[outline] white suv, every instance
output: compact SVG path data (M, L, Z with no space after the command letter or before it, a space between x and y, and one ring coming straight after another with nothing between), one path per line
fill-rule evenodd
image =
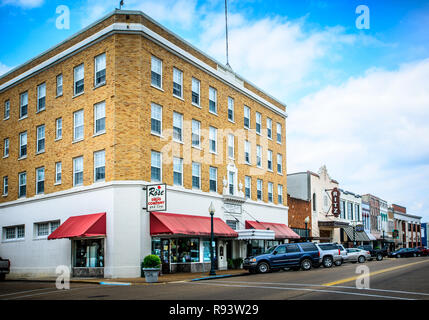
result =
M326 268L330 268L334 263L336 266L340 266L344 260L341 254L341 251L337 243L315 243L318 248L320 252L320 263Z

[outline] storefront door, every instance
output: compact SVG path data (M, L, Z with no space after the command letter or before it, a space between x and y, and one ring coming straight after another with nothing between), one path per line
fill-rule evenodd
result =
M170 240L168 239L162 239L161 242L161 253L162 269L162 273L165 274L170 273Z

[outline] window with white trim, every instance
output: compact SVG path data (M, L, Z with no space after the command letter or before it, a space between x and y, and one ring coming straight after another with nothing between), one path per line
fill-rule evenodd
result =
M35 235L34 233L35 238L45 238L59 227L60 222L61 221L57 220L55 221L51 221L34 223L34 229Z
M200 131L201 125L200 121L192 119L192 146L195 147L200 147L201 140L201 136Z
M3 237L4 241L9 241L23 239L25 238L25 225L20 225L18 226L4 227L3 230Z
M268 182L268 202L273 202L273 184L272 182Z
M251 177L249 176L245 176L245 197L248 199L252 198L251 197Z
M179 113L175 112L173 112L173 140L180 142L183 142L183 115Z
M199 189L201 189L201 164L199 163L193 162L192 165L192 188Z
M162 180L162 162L161 153L156 151L151 151L151 181L154 182L161 182Z
M197 105L195 106L200 106L200 82L198 79L194 78L192 78L192 104Z
M94 181L96 182L105 181L105 150L101 150L101 151L94 152Z
M230 159L234 159L235 148L235 144L234 140L235 138L233 134L229 134L228 137L228 155Z
M46 83L44 83L37 86L37 112L44 110L45 110L46 100Z
M36 170L36 194L43 194L44 192L45 171L44 167L42 167L37 169Z
M251 147L250 142L246 140L244 144L244 150L245 162L246 164L250 164L251 162Z
M257 200L262 200L263 188L263 183L261 179L257 179Z
M104 53L94 58L95 60L95 64L94 62L95 68L95 77L94 82L95 87L100 86L106 83L106 54Z
M248 106L244 106L244 128L249 129L250 127L250 108Z
M230 195L234 195L235 191L235 172L229 171L228 172L228 177L229 193Z
M79 156L81 157L74 158L73 161L73 186L78 186L83 185L83 156Z
M273 158L273 152L270 150L268 150L267 155L267 169L271 171L273 170L273 161L272 156Z
M272 119L268 118L267 119L267 137L270 139L272 139Z
M28 156L27 155L27 132L21 132L19 138L19 156L20 158Z
M162 61L159 59L153 56L151 58L151 84L156 87L161 88L162 88Z
M277 169L278 173L282 174L283 173L282 170L283 158L281 154L277 154Z
M26 172L21 172L23 173L19 173L19 183L18 196L19 198L24 197L26 197Z
M6 177L3 177L3 194L4 196L8 195L8 176L4 176Z
M209 140L210 150L211 152L216 153L217 151L217 129L213 127L209 127Z
M55 184L61 184L62 176L62 162L57 162L55 165Z
M4 141L4 153L3 157L8 157L9 155L9 138L5 138Z
M105 103L104 101L94 105L94 134L100 134L105 132L106 123L105 122L106 118L105 107Z
M283 186L279 184L278 187L278 192L277 190L278 196L278 204L283 204Z
M45 125L42 125L37 127L37 137L36 152L39 153L44 152L45 150Z
M210 191L215 192L217 192L217 175L218 169L215 167L210 167L209 172L209 183Z
M62 118L58 118L57 120L56 118L56 140L62 139Z
M73 135L74 142L75 141L80 140L84 138L84 110L80 110L73 113L74 124Z
M228 97L228 119L229 121L234 122L234 99L230 97Z
M183 72L178 69L174 68L173 69L173 95L178 97L181 98L183 97Z
M258 145L256 147L256 161L257 167L262 168L262 146Z
M82 64L80 65L75 67L74 70L74 95L76 95L80 94L84 92L84 64Z
M209 87L209 111L213 113L217 114L217 91L215 88L211 87Z
M183 159L174 157L173 160L173 181L174 185L181 186L183 186Z
M277 141L278 143L282 143L282 125L279 123L277 123Z
M8 119L10 116L10 100L6 100L8 101L5 101L4 108L4 120Z
M58 97L63 95L63 75L61 74L56 77L56 96Z
M25 92L20 95L20 112L19 117L22 118L26 117L28 113L28 92Z
M154 103L152 103L151 106L151 133L152 133L156 135L161 135L162 133L162 108L161 106Z
M256 113L256 122L255 120L256 124L255 129L257 134L261 134L261 132L262 124L261 126L262 121L262 117L261 113L257 112Z

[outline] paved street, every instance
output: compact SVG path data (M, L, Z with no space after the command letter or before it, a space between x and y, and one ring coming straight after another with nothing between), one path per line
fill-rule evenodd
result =
M126 286L118 286L78 283L71 283L71 290L56 290L55 284L39 282L9 281L0 284L0 300L36 299L49 300L71 300L123 299L166 300L253 300L272 299L276 300L291 299L382 299L395 300L422 299L429 300L429 257L423 257L419 258L387 259L380 262L373 261L362 264L347 264L329 269L319 268L307 272L301 271L282 271L274 273L250 275L215 280L158 284L149 284ZM357 274L356 268L364 265L368 266L370 274L370 289L356 289L356 283Z

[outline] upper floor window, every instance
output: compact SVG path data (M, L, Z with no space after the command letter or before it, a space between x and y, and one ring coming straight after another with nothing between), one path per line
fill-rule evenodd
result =
M282 142L282 125L279 123L277 123L277 142L280 143Z
M43 194L44 192L45 171L45 170L43 167L41 168L36 169L36 194Z
M194 78L192 78L192 104L199 106L200 106L200 82L198 79Z
M25 92L20 95L20 118L23 118L27 116L28 112L28 92Z
M218 152L217 151L217 129L213 127L210 127L209 130L209 139L210 151L214 153Z
M256 128L255 126L256 132L257 134L261 134L261 127L262 117L261 113L257 112L256 113Z
M283 187L282 185L278 185L278 204L283 204Z
M10 100L6 100L8 101L5 101L4 108L4 120L5 120L9 119L10 115Z
M28 156L27 155L27 132L22 132L24 133L20 133L19 142L19 156L20 158Z
M273 184L272 182L268 182L268 202L273 202Z
M228 156L230 159L234 159L234 152L235 146L234 139L234 135L230 134L228 136Z
M156 104L152 103L151 106L151 131L153 134L160 135L162 134L162 107Z
M36 152L39 153L44 152L45 150L45 127L46 126L42 125L38 127L37 128L37 143Z
M214 167L210 167L209 177L210 191L217 192L217 168Z
M273 154L271 150L268 150L267 155L267 169L271 171L273 170L273 163L272 156Z
M56 140L58 140L62 138L62 118L58 118L57 120L56 118Z
M199 163L193 162L192 165L192 187L198 189L202 188L201 187L201 164Z
M183 115L179 113L175 112L173 112L173 140L181 142L183 142Z
M62 179L62 162L57 162L55 165L55 184L60 184Z
M95 87L105 84L106 80L106 54L104 53L94 58L96 59L95 60Z
M256 150L257 151L256 154L256 161L257 167L262 167L262 147L259 145L257 145Z
M244 148L245 162L246 164L250 164L251 162L251 146L249 141L245 141Z
M244 127L248 129L250 128L250 108L246 106L244 106Z
M174 157L173 160L173 181L174 185L183 186L183 159Z
M152 151L151 154L151 181L156 182L161 182L162 180L162 164L161 153L156 151Z
M261 179L257 179L257 200L262 200L263 183Z
M249 199L251 198L251 177L247 176L245 176L245 197Z
M104 133L105 131L105 118L106 120L105 111L105 103L104 101L94 105L94 134Z
M74 68L74 95L77 95L84 92L84 64L82 64Z
M269 139L272 139L272 119L268 118L267 119L267 135Z
M183 72L175 68L173 68L173 95L174 95L181 98L183 97Z
M152 55L151 62L151 84L156 87L161 88L162 88L162 61L159 59L153 56Z
M74 186L78 186L83 185L83 156L79 156L81 157L74 158L73 161L73 184Z
M74 120L74 133L73 137L74 141L80 140L84 138L84 110L81 110L74 112L73 116Z
M200 132L201 122L193 119L192 122L192 146L196 147L200 147L200 143L201 137Z
M230 97L228 97L228 120L232 121L233 123L234 121L234 99Z
M26 172L24 172L19 174L19 183L18 196L19 198L24 197L26 197Z
M63 75L61 74L56 77L56 96L58 97L63 95Z
M34 224L35 230L35 237L38 238L44 238L54 231L59 227L60 222L57 220L58 221L53 221L36 223Z
M282 174L282 170L283 158L281 154L277 154L277 169L278 173Z
M8 195L8 176L4 176L6 177L3 177L3 194L4 196Z
M8 157L9 155L9 138L5 138L7 139L4 139L4 153L3 157Z
M213 113L217 113L217 90L211 87L209 87L209 111Z
M37 112L41 111L45 109L46 101L46 83L43 83L37 87Z
M105 152L103 149L102 151L94 152L94 181L96 182L105 180Z

